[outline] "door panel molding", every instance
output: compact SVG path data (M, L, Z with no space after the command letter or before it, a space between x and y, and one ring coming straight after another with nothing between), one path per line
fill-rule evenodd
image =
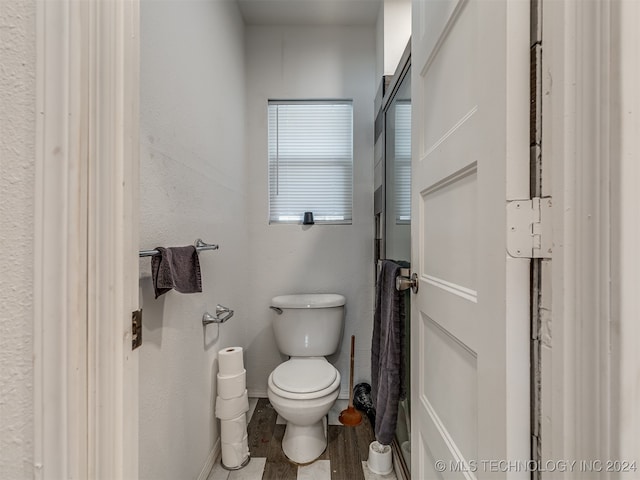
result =
M477 303L477 291L433 276L424 274L422 277L423 281L435 287L474 303Z
M478 106L475 105L465 114L441 137L430 146L422 156L421 161L425 161L428 156L432 153L444 142L467 122L478 110Z
M437 445L437 458L445 462L447 473L447 478L463 478L466 480L476 480L476 476L472 471L473 469L470 462L463 454L458 447L455 441L427 399L421 399L424 408L428 413L428 431L437 432L430 437L429 445ZM453 464L461 470L456 474L451 472ZM435 477L425 477L427 478L436 478Z
M427 47L420 50L421 54L420 58L415 59L415 65L422 65L420 72L421 77L426 76L428 71L431 66L434 59L438 54L448 35L467 4L470 0L450 0L442 2L434 2L432 12L424 26L420 31L424 32L419 41Z

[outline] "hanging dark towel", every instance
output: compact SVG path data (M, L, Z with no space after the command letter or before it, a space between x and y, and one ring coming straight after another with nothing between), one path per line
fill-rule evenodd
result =
M171 248L155 247L161 254L153 256L151 261L152 275L155 293L155 298L173 289L181 293L196 293L202 291L200 266L197 252L195 246L186 246L184 247L169 247Z
M395 435L398 413L398 402L406 396L404 377L405 373L404 345L405 339L405 294L395 289L396 278L400 273L401 266L391 260L383 260L376 287L376 306L374 316L374 323L371 354L372 396L376 412L375 429L375 435L378 442L384 445L390 445Z

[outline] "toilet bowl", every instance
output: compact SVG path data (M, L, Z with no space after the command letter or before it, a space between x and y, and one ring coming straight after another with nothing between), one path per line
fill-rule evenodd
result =
M339 344L343 321L344 297L336 294L286 295L272 299L272 308L276 313L273 327L279 349L282 353L290 355L290 359L276 367L268 377L268 397L276 412L287 422L282 443L283 452L292 463L305 464L315 461L325 450L327 445L327 414L337 398L340 390L341 375L323 356L335 352Z
M293 358L277 367L270 375L268 381L268 397L274 408L287 422L282 443L283 452L292 461L299 464L310 463L319 457L326 450L326 416L339 394L341 377L338 371L322 357L307 358Z

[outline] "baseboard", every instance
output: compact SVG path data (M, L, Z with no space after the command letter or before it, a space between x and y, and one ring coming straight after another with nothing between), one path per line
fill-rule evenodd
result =
M262 389L248 389L247 391L249 399L250 398L268 398L267 391Z
M197 478L197 480L207 480L208 477L213 468L214 464L221 452L221 442L219 437L213 447L203 467L201 472Z

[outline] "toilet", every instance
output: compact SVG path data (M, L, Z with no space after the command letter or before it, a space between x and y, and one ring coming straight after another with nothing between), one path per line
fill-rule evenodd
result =
M326 360L325 356L334 353L339 345L343 330L345 297L338 294L299 294L273 297L270 308L275 312L273 316L273 330L279 351L291 357L273 370L268 379L268 397L276 412L287 421L282 444L283 451L290 461L300 464L306 464L315 461L327 447L327 429L326 416L339 394L341 376L337 369Z

